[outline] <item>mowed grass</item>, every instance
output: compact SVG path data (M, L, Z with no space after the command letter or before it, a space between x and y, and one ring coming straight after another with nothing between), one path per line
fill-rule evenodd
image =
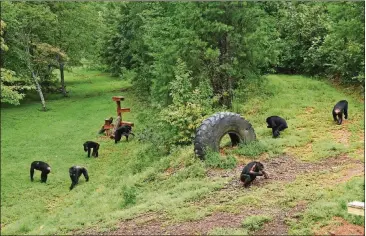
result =
M150 111L151 117L157 114L142 103L128 90L120 93L121 88L132 87L128 81L110 77L100 72L77 69L65 75L70 97L64 99L59 95L47 95L48 112L41 112L39 101L28 101L20 106L1 109L1 207L1 234L62 234L82 231L90 228L100 231L114 230L119 220L131 219L141 213L152 212L165 216L173 221L188 221L200 219L217 211L238 211L238 206L279 207L287 208L303 200L316 204L322 195L328 192L326 180L336 178L344 172L314 174L300 177L296 182L285 185L281 183L273 183L262 188L255 188L249 193L240 190L236 196L227 196L225 192L216 192L230 179L226 178L210 178L205 175L209 167L195 158L192 146L178 148L166 157L158 153L155 147L137 140L138 134L146 124L141 124L137 118L140 111ZM285 152L290 152L300 158L313 161L335 155L346 154L358 159L363 159L363 142L359 137L363 132L364 112L363 103L336 90L325 83L298 76L268 76L268 84L264 85L262 95L251 98L242 105L240 113L253 124L259 142L236 149L226 149L230 152L240 152L249 159L256 159L263 153L273 156ZM114 141L97 134L106 117L116 116L116 106L111 97L116 95L126 96L121 106L131 108L131 113L126 113L122 119L134 122L137 136L127 144L124 140L115 146ZM270 129L266 128L265 117L276 114L285 117L288 121L290 128L281 134L281 139L272 139ZM341 126L332 123L331 110L334 104L340 99L347 99L350 105L349 122ZM35 181L31 182L29 178L30 163L35 160L41 160L51 164L52 170L46 185L40 183L40 172L36 172ZM72 191L68 189L71 183L67 169L73 165L81 165L88 168L90 179L89 183L81 176L79 184ZM86 140L94 140L101 144L98 158L87 158L82 146ZM209 196L222 200L202 207L190 204ZM348 132L351 142L339 143L339 139L331 135L335 131ZM364 181L360 178L346 199L361 200L356 193ZM315 218L304 216L305 222L292 222L291 227L295 231L306 222L311 222ZM340 194L329 195L329 199L343 205L345 200L338 201ZM310 142L316 149L304 150ZM216 233L231 232L224 229L215 231ZM343 193L341 188L335 192Z
M263 87L259 88L258 94L239 104L235 104L234 107L239 107L239 111L246 119L250 121L254 128L259 142L234 150L239 154L250 154L254 152L257 155L264 153L273 156L284 153L288 153L300 159L310 161L316 161L333 156L346 155L356 159L364 160L364 103L354 96L348 95L336 89L323 81L316 80L301 76L269 75L267 82ZM271 129L267 128L266 118L273 115L277 115L286 119L289 128L282 132L279 139L273 139ZM344 120L342 125L336 125L333 120L332 113L333 106L340 100L347 100L349 103L349 115L348 120Z
M48 112L40 112L40 102L28 102L18 107L1 109L1 124L1 181L2 185L1 198L2 211L1 230L2 234L58 234L95 226L111 228L117 220L131 217L139 213L151 210L158 211L181 204L187 200L194 199L220 186L220 181L212 182L201 178L206 174L203 165L194 159L193 150L185 151L186 155L174 154L165 158L155 155L154 148L138 142L136 137L128 143L124 140L117 145L111 140L97 134L105 119L111 116L116 117L116 103L112 101L112 96L119 95L126 96L121 106L131 108L131 112L124 115L122 119L136 123L134 133L138 134L141 126L135 117L138 112L147 108L138 103L131 92L119 92L121 88L130 88L130 83L117 78L113 78L95 71L76 70L65 75L70 98L62 98L58 95L50 96L47 102ZM35 181L31 182L29 178L30 162L40 160L49 163L52 169L46 185L40 183L40 171L35 171ZM73 165L85 166L89 170L90 181L86 182L82 175L79 183L73 191L68 190L71 183L67 169ZM86 140L93 140L100 143L99 158L87 158L82 145ZM180 165L184 168L171 178L162 172L171 165ZM190 179L182 183L186 178Z

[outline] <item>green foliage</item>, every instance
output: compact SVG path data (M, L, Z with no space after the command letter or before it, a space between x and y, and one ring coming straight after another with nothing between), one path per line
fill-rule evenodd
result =
M212 94L211 88L205 83L201 82L195 90L193 87L193 78L190 76L191 72L187 70L186 65L183 61L179 59L177 65L175 72L175 80L170 83L170 94L172 98L172 104L161 111L160 118L166 128L171 131L171 136L169 139L169 143L191 143L195 135L196 128L198 127L207 115L211 113L212 102L208 99Z
M240 144L239 148L234 150L234 153L242 155L251 157L256 156L258 156L263 153L268 151L268 147L263 143L260 141L256 141L258 140L244 144Z
M281 47L280 62L277 68L280 72L301 73L305 73L313 75L325 75L337 79L344 83L363 85L364 81L364 9L364 4L356 2L334 3L313 3L287 2L277 9L276 15L278 19L277 27L280 34L280 43Z
M275 63L278 52L276 45L271 42L277 35L275 28L268 26L275 21L266 17L263 10L251 3L177 3L129 3L109 6L113 16L111 31L113 37L106 40L106 50L103 56L110 65L111 71L117 74L121 72L121 68L133 69L139 75L132 81L145 97L149 94L153 103L165 106L170 103L171 84L176 78L176 63L178 59L184 62L190 74L194 79L192 86L196 87L201 83L209 83L214 95L221 98L220 103L230 107L232 98L232 89L236 87L240 81L246 81L251 77L257 77L261 70L266 70L269 65Z
M264 224L264 223L268 222L272 220L272 218L271 216L263 215L256 215L252 216L249 216L245 218L242 222L242 226L250 231L255 231L261 229L261 228Z
M215 168L230 169L234 168L237 164L237 160L234 156L222 157L218 152L208 151L205 157L205 165L208 167Z
M124 208L130 205L135 205L136 203L136 197L137 189L134 187L123 186L122 190L123 192L123 200L124 200L122 204L121 205L122 208Z
M26 85L22 85L23 80L20 79L15 76L15 72L8 70L4 68L1 68L1 103L7 103L15 105L19 105L20 104L20 100L24 98L25 95L23 91L34 89L34 86Z

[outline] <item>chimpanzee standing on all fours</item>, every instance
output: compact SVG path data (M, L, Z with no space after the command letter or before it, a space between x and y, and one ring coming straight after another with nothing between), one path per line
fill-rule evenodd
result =
M40 161L35 161L31 163L30 172L30 177L31 181L35 180L33 178L34 174L34 170L38 170L42 172L41 175L41 181L42 183L46 183L47 179L47 175L51 172L51 168L47 163Z
M90 157L91 148L92 150L93 148L92 156L97 157L98 157L98 152L100 145L97 143L92 141L88 141L83 144L84 150L86 152L88 152L88 157Z
M129 135L133 135L134 137L134 134L132 132L132 127L129 125L124 125L120 127L115 131L114 138L115 140L115 144L121 140L122 136L125 136L126 138L127 143L128 141L128 139Z
M332 113L334 121L336 121L338 125L342 124L343 118L343 112L346 120L347 118L348 120L348 102L345 100L340 100L334 107Z
M80 177L82 173L88 183L89 179L88 173L86 168L78 166L71 166L73 167L69 168L69 173L72 183L69 189L71 190L75 187L74 186L78 184L79 177Z
M264 176L266 179L270 177L268 175L264 170L264 166L262 163L255 161L248 163L243 169L243 170L240 176L240 180L244 183L244 187L246 188L250 187L251 182L255 180L257 176Z
M282 131L287 128L288 128L286 121L282 118L278 116L271 116L267 118L266 121L268 125L267 128L272 128L273 137L276 138L280 135L280 131Z

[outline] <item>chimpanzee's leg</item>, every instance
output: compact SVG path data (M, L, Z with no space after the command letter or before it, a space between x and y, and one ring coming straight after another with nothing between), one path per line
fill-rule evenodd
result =
M246 188L250 187L251 182L257 177L255 176L246 174L242 174L241 177L241 181L244 182L244 187Z
M89 146L88 149L88 157L90 157L91 148Z
M338 115L337 113L338 121L338 125L342 124L343 119L341 111Z
M348 103L346 103L344 109L344 113L345 119L348 119Z

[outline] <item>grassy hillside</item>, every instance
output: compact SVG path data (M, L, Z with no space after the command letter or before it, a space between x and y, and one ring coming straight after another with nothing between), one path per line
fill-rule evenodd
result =
M359 217L347 215L344 205L347 201L364 200L364 177L357 177L364 172L358 160L364 160L364 103L322 82L299 76L268 76L268 81L256 96L235 106L242 115L252 123L256 132L258 141L249 145L223 151L225 155L234 155L238 160L237 168L227 170L213 169L194 158L192 146L174 149L169 156L160 156L153 146L133 139L128 143L123 141L115 145L113 141L97 133L105 118L115 115L116 105L110 97L117 95L124 95L123 107L130 107L132 111L124 116L125 120L136 122L134 133L139 134L145 124L139 123L137 116L143 110L145 115L150 108L139 102L129 89L121 93L120 88L131 88L130 83L98 72L79 69L65 75L70 97L63 99L55 95L48 97L47 105L50 110L46 112L39 111L40 105L38 101L28 102L20 106L1 109L1 234L62 234L90 230L94 233L105 231L121 230L118 221L132 219L148 213L163 222L164 227L184 222L198 222L223 211L235 215L242 224L237 227L214 225L206 232L213 234L253 233L277 221L276 212L284 212L301 203L305 207L296 220L288 219L287 224L291 233L307 233L332 223L332 216L340 216L352 223L363 224ZM243 164L258 158L268 163L267 168L273 178L262 185L255 185L248 191L241 188L236 182ZM270 115L280 115L287 119L289 127L278 139L272 139L270 129L266 129L265 118ZM40 173L36 172L35 182L29 181L29 166L33 160L43 160L53 167L46 184L39 183ZM331 111L334 104L341 99L349 100L349 119L341 126L335 125L332 120ZM292 157L294 170L288 180L271 168L271 160L279 160L283 153ZM73 165L82 165L89 169L90 181L86 183L82 176L75 190L69 191L70 181L67 169ZM99 158L87 158L82 146L87 139L101 143ZM316 163L305 165L312 171L310 175L297 168L299 159ZM248 209L261 209L253 214L261 216L247 219ZM154 110L149 113L154 117ZM338 159L347 161L339 163ZM320 222L320 226L313 223Z

